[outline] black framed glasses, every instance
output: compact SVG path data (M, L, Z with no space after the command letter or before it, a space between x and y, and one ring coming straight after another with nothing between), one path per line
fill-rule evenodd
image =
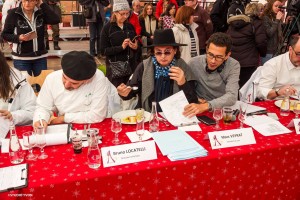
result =
M300 57L300 52L296 52L293 47L291 47L294 52L296 56Z
M206 54L209 59L215 59L215 60L220 62L224 61L225 57L219 55L215 55L209 52L206 53Z

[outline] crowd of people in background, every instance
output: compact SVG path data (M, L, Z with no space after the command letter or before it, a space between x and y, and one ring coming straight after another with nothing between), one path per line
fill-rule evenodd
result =
M217 0L205 7L196 0L187 0L178 2L174 0L159 0L155 6L151 3L144 3L137 0L130 1L124 0L80 0L79 3L83 5L84 11L90 34L90 59L96 57L105 59L106 69L106 76L123 100L138 97L138 106L149 110L152 101L160 101L180 90L184 91L190 104L185 109L185 115L190 116L210 110L218 106L233 104L238 98L238 90L244 86L259 67L278 54L279 48L282 44L284 36L283 30L285 25L289 23L290 17L285 17L286 12L281 8L286 4L286 0L268 0L266 4L252 3L248 0ZM47 52L49 45L47 30L47 25L52 25L54 48L58 50L59 33L58 24L61 20L60 12L55 7L59 1L53 0L44 2L40 0L6 0L3 7L2 34L3 39L11 44L14 67L20 70L25 70L35 76L39 75L40 71L47 68ZM299 57L298 40L294 39L289 50L289 54L292 59L290 66L299 67ZM6 78L17 72L6 70ZM8 91L1 94L1 99L7 99ZM278 91L274 90L271 97L278 96ZM280 88L293 83L281 83ZM267 98L268 91L264 91L263 97ZM90 79L95 73L89 76L85 78ZM118 67L126 70L120 71Z

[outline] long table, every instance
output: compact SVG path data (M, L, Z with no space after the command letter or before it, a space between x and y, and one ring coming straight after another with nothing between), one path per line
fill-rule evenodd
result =
M80 154L74 154L71 144L45 147L45 151L49 156L46 160L26 161L29 165L29 183L27 188L0 193L0 199L26 198L39 200L44 199L149 199L265 199L276 199L293 200L300 199L300 137L293 129L292 133L266 137L254 131L257 144L222 149L212 150L208 140L203 140L206 132L213 131L213 127L200 124L203 132L187 132L197 141L208 150L208 156L180 161L171 162L167 157L163 156L157 147L158 159L154 160L106 168L101 167L97 170L90 169L87 164L87 148ZM100 123L91 126L99 129L104 141L99 147L112 146L113 134L110 130L111 119L107 119ZM294 116L293 112L287 117L281 117L278 110L273 101L257 102L256 105L266 107L268 111L277 113L282 124L287 125ZM123 125L123 129L119 136L124 144L129 142L125 132L135 130L135 125ZM0 167L10 166L8 154L0 154ZM223 130L237 128L240 122L236 121L228 125L220 124ZM17 127L18 134L33 129L30 127ZM165 126L162 122L159 129L163 130L176 129L171 126ZM77 129L83 129L83 125L76 124ZM39 153L39 149L35 149L33 153Z

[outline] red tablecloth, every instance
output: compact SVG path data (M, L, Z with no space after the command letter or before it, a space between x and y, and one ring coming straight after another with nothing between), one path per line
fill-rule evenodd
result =
M181 161L171 162L168 158L163 156L157 147L158 159L149 161L106 168L101 167L97 170L90 169L86 163L87 148L85 148L82 154L74 154L71 144L45 147L45 151L50 156L46 160L26 161L29 165L29 183L27 188L8 192L0 193L0 199L26 198L39 200L44 199L149 199L269 199L300 200L300 135L293 133L275 136L265 137L254 131L257 144L216 150L212 150L208 140L202 140L206 133L213 130L213 127L200 124L203 132L188 132L192 137L208 150L208 156ZM112 145L113 134L110 130L110 118L103 122L91 126L98 128L103 138L103 143L100 147ZM120 137L125 144L129 142L125 132L134 130L135 126L129 125L124 125ZM256 105L267 107L268 111L278 113L279 109L271 102L261 102ZM0 167L10 166L8 154L0 154ZM292 112L288 117L280 117L280 121L286 126L294 116ZM235 122L228 125L221 124L223 129L233 129L238 127L239 122ZM31 127L17 127L18 134L31 129ZM164 130L175 128L161 124L159 129ZM76 125L78 129L83 129L83 125ZM35 153L40 152L36 148Z

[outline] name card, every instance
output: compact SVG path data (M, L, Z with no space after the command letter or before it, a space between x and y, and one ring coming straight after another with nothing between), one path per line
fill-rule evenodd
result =
M151 141L140 142L121 145L106 147L102 147L101 150L103 162L103 166L106 167L114 166L131 163L144 161L149 160L157 159L157 154L156 150L155 143L152 139Z
M244 128L242 129L238 129L222 131L210 132L208 134L210 142L212 149L217 149L229 147L239 146L251 144L255 144L256 142L252 129L253 128Z

